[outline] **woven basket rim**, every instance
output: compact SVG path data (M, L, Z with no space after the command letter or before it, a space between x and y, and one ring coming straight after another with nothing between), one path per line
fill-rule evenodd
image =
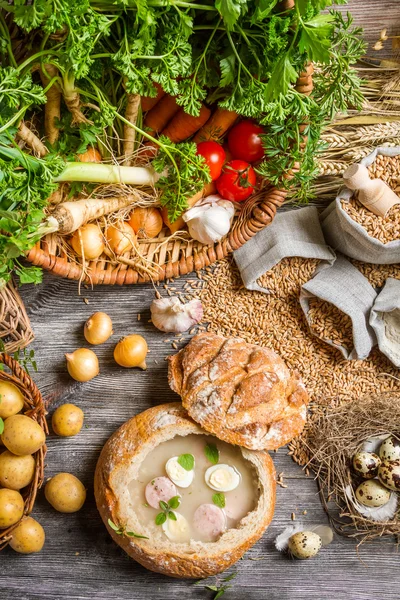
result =
M46 418L47 411L41 393L30 376L21 366L16 360L6 353L0 353L0 364L7 366L11 373L0 369L0 381L7 381L14 384L20 389L24 396L24 409L22 413L37 422L42 428L46 435L49 433ZM0 550L4 549L8 544L12 536L12 532L18 525L24 517L29 515L33 509L38 489L42 486L44 479L44 464L47 448L45 443L37 452L33 454L36 463L34 476L32 482L25 488L20 491L24 499L24 512L20 520L12 526L6 529L0 531Z

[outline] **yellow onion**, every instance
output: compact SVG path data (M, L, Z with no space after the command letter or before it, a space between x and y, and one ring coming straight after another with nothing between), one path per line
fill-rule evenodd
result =
M163 227L163 219L158 209L153 207L147 208L143 208L139 207L134 209L130 216L129 223L132 228L137 235L138 238L154 238L159 234Z
M144 370L147 368L145 360L148 350L147 342L142 336L134 334L121 338L114 350L114 359L119 365L128 368L135 367L139 367Z
M106 237L108 244L113 252L117 255L122 254L129 251L134 247L136 240L135 233L132 228L129 224L125 222L121 222L114 226L109 226L106 231Z
M98 375L99 371L99 365L97 356L92 350L84 348L80 348L71 353L65 355L67 362L67 368L71 377L77 381L83 382L88 381Z
M84 225L74 232L71 238L71 245L78 256L83 256L88 260L93 260L99 257L103 253L105 245L104 244L104 238L100 229L96 224L88 224Z
M87 320L84 326L84 335L86 340L91 344L96 345L101 344L108 340L111 335L113 334L111 318L104 312L96 312Z

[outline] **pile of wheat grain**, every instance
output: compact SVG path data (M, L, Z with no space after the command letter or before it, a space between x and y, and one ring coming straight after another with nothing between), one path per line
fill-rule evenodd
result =
M352 219L361 225L367 232L372 237L376 238L385 244L394 240L400 239L400 204L394 206L390 209L385 217L381 217L373 213L360 203L357 197L353 196L349 201L341 201L342 207ZM379 155L369 169L371 179L379 178L386 182L396 193L400 193L400 156L392 157L388 157Z
M313 333L325 341L328 341L338 346L342 346L350 350L353 348L353 331L351 318L346 314L332 304L319 298L310 298L309 302L308 321Z
M270 294L245 290L238 271L231 259L226 259L217 264L212 273L204 274L205 286L198 293L204 307L204 321L209 322L209 330L228 336L240 336L250 343L255 343L272 348L284 359L289 367L300 372L309 392L314 406L348 401L361 395L382 391L400 390L399 372L376 347L367 360L345 360L339 351L311 334L299 303L300 287L312 277L318 261L294 258L284 260L260 278L259 283L270 290ZM360 269L373 285L381 285L388 276L400 279L400 267L394 266L363 265Z

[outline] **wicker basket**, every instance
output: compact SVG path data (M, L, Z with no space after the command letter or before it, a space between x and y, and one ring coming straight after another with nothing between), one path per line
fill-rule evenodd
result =
M139 249L141 257L152 267L148 269L140 261L126 260L124 264L109 259L105 256L83 265L69 257L55 234L46 236L28 253L27 259L35 265L43 268L63 277L93 284L134 284L173 278L199 270L226 256L239 248L259 231L271 223L278 209L283 203L288 192L271 186L254 195L246 202L235 221L229 234L219 242L210 246L206 246L190 238L186 235L166 237L166 230L162 230L157 238L150 240L139 240ZM313 67L310 63L305 72L300 75L295 90L306 95L311 94L313 87L312 77ZM282 7L287 10L294 6L294 0L285 0Z
M8 284L0 289L0 339L4 345L4 350L10 354L26 347L33 341L34 337L30 322L23 303L13 282L9 280Z
M0 370L0 380L7 381L17 386L23 394L25 402L23 414L35 420L42 428L47 435L48 429L45 417L46 413L45 405L40 392L31 378L15 359L4 353L0 353L0 363L4 364L12 373ZM36 466L33 480L29 485L21 491L25 503L24 512L24 516L30 514L33 508L37 492L44 480L44 461L47 449L45 444L34 455ZM0 551L9 543L13 529L18 525L19 522L14 525L4 530L0 530Z

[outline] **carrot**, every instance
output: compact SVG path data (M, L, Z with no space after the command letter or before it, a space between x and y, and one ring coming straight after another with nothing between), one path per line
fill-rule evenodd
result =
M49 143L53 145L58 140L59 134L59 130L55 123L56 119L60 120L61 112L61 92L58 84L54 83L46 93L47 101L45 107L45 117L44 122L45 132ZM40 71L40 75L43 86L46 88L52 78L58 76L58 70L54 65L45 63Z
M47 148L37 136L27 127L23 121L21 121L18 128L17 135L19 139L20 139L32 149L36 155L40 157L44 157L48 152Z
M168 95L164 95L154 108L149 111L145 117L144 124L147 128L148 133L153 136L156 135L164 129L180 108L177 104L175 97Z
M70 234L89 221L92 221L102 216L124 208L136 200L136 197L129 195L119 196L102 199L91 198L87 198L76 201L69 201L59 204L51 214L50 219L54 226L54 230L63 235Z
M157 89L157 95L154 97L149 97L143 96L141 99L141 103L142 111L145 112L151 110L159 101L165 94L164 90L162 88L158 83L154 83L154 84Z
M181 142L189 138L199 130L206 123L210 116L211 110L204 105L201 106L199 116L195 117L186 113L183 108L179 110L167 126L162 132L162 134L168 137L172 142L177 143Z
M102 161L102 157L100 153L97 149L93 147L89 147L85 152L77 155L77 160L81 162L90 163L99 163Z
M202 128L197 133L193 139L194 142L198 143L204 141L220 139L235 122L238 117L237 112L223 109L217 108Z
M124 137L124 154L125 158L123 162L128 166L131 162L131 157L134 151L136 132L134 128L124 123L124 129L123 133ZM126 108L125 115L126 120L130 123L134 125L136 124L140 103L140 95L136 94L127 94L127 104Z
M164 224L168 227L171 233L175 233L175 232L184 228L186 224L182 217L180 217L172 223L171 222L168 217L168 207L161 207L161 213ZM187 200L188 205L190 209L194 204L195 204L202 198L215 193L216 191L216 187L214 181L206 185L203 190L202 190Z

